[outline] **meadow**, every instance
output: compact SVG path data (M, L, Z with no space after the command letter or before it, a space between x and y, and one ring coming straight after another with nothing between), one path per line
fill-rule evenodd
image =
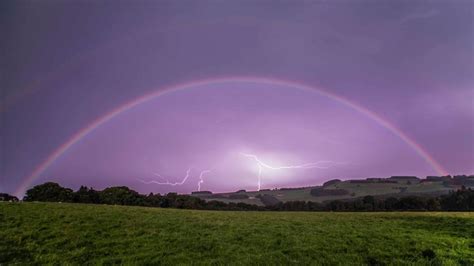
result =
M391 181L396 183L378 182L377 181L362 183L352 183L356 180L348 180L327 185L320 187L316 186L299 188L266 190L254 191L237 192L209 194L195 194L194 196L207 200L215 200L228 203L231 202L235 203L242 202L247 204L263 206L264 204L256 196L260 194L266 194L274 197L281 202L296 201L309 201L322 203L326 201L354 199L363 197L368 195L375 196L383 196L387 197L394 196L399 197L416 195L421 197L442 195L446 195L451 191L461 189L460 184L469 187L474 187L474 177L470 177L465 179L464 183L454 184L453 180L449 181L451 184L441 181L420 182L421 180L387 179L383 181ZM311 194L311 190L318 188L329 191L336 189L342 189L347 191L347 194L339 195L332 195L316 196ZM250 196L247 198L237 198L232 199L231 196L237 194Z
M89 263L96 264L230 264L238 265L245 264L259 265L292 264L297 265L320 264L381 265L385 264L448 265L474 265L474 213L464 212L374 212L370 213L318 212L254 212L208 211L80 204L23 202L19 203L0 203L0 264L66 264L81 265Z

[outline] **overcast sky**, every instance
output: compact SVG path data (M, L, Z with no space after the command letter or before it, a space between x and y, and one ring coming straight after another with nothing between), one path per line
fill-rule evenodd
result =
M472 1L34 1L2 1L0 8L1 52L1 87L0 122L1 152L0 192L22 194L21 187L52 181L74 188L84 184L99 189L109 186L126 185L141 192L196 191L201 171L212 170L203 176L201 189L215 191L256 190L259 162L240 153L251 153L272 167L321 163L318 167L285 169L263 169L261 176L262 188L316 185L333 178L347 179L399 175L439 175L434 164L451 174L474 174L474 89L473 40L474 5ZM107 119L79 138L73 137L108 113L145 95L189 83L194 85L149 99ZM72 138L73 142L38 172L48 159ZM368 110L385 122L378 121L360 109ZM204 82L216 78L228 78L216 83ZM323 96L316 88L324 89L331 97ZM303 90L295 82L315 89ZM265 78L273 82L259 82L256 78ZM407 142L401 135L410 138L414 143ZM424 158L416 149L426 151Z

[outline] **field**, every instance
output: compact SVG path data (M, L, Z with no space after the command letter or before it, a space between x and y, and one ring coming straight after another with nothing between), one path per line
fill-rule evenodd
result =
M86 263L163 264L293 264L297 265L314 264L423 264L474 265L474 213L331 213L287 212L229 212L184 210L118 206L48 203L0 203L0 264L82 264Z
M201 194L194 195L206 200L215 200L228 203L232 202L236 203L240 202L262 206L264 205L256 196L260 194L265 194L270 195L282 202L293 201L307 201L320 202L336 200L354 199L369 195L376 196L395 196L400 197L412 195L425 196L430 194L435 195L446 194L450 191L457 188L444 185L443 182L423 182L415 181L397 180L397 183L352 183L348 181L341 182L322 187L319 187L325 190L342 189L349 191L347 195L339 195L315 196L311 195L311 190L317 187L310 187L291 189L284 189L259 191L255 191L220 193L209 195ZM236 194L246 195L250 198L242 199L232 199L228 197Z

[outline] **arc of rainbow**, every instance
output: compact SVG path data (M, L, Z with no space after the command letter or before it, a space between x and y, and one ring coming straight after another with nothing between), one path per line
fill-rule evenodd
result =
M49 166L72 146L78 142L98 127L124 112L150 100L168 93L200 86L234 82L251 83L280 86L284 86L297 89L316 92L351 108L368 117L397 136L405 142L435 170L439 175L447 175L447 171L420 145L386 119L364 107L345 98L327 91L321 88L304 84L298 82L265 77L227 77L198 80L167 87L141 96L116 108L101 116L73 135L64 143L55 150L27 176L17 189L15 195L22 196L28 186L44 172Z

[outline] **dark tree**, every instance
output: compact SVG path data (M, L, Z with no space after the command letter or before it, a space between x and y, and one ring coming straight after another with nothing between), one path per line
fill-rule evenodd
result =
M419 197L414 196L410 196L408 197L404 197L399 200L397 206L396 205L397 210L426 210L426 205L423 199Z
M17 202L19 201L17 197L10 195L6 193L0 193L0 201L4 201Z
M390 197L388 198L384 201L385 209L386 210L395 210L397 208L398 204L398 199L394 197Z
M464 185L461 189L454 192L452 192L448 195L441 198L440 204L441 204L443 210L474 210L474 192L471 188L467 189Z
M73 193L72 189L62 187L58 184L53 182L48 182L41 185L38 185L30 189L26 193L26 197L23 199L26 201L35 201L56 202L73 202Z
M137 192L128 188L129 187L122 186L120 187L113 187L107 188L100 192L100 199L101 203L109 204L122 205L129 205L146 206L145 197Z
M101 203L100 198L100 193L91 188L89 188L85 186L81 186L78 191L75 192L73 197L73 201L79 203L92 203L96 204Z
M463 187L459 190L451 192L447 195L437 197L427 196L409 196L398 198L392 197L385 199L380 197L367 196L350 200L335 200L322 203L299 201L292 201L282 202L272 195L266 194L258 194L257 196L265 206L250 205L243 203L225 202L213 200L209 201L196 197L174 193L169 193L165 195L155 194L143 195L124 186L107 188L101 191L95 191L94 189L82 186L75 192L56 183L48 182L28 190L24 199L26 201L72 202L83 203L95 203L154 207L192 209L223 210L253 210L262 211L266 210L283 211L388 211L427 210L431 211L444 210L470 211L474 210L474 193L472 189ZM319 188L311 192L317 194L331 192L341 193L343 190L334 189L330 190L323 190ZM235 198L240 199L247 198L247 193L239 192ZM12 196L0 193L0 200L9 200ZM224 194L215 194L222 198L229 198ZM212 199L207 196L207 200Z

